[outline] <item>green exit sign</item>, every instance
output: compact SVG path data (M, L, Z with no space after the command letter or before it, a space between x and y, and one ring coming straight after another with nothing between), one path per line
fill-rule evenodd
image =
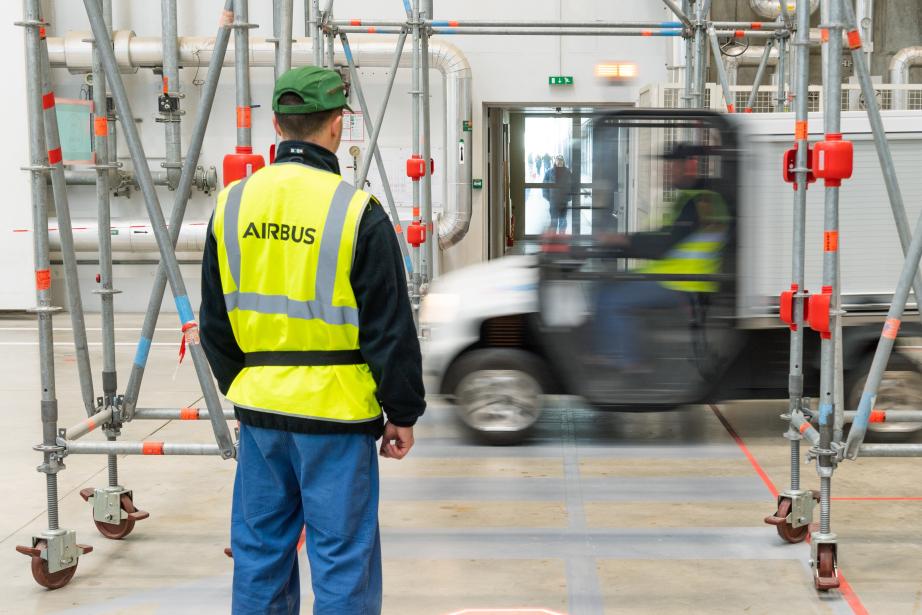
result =
M549 85L574 85L574 76L565 76L559 75L557 76L549 76L548 81Z

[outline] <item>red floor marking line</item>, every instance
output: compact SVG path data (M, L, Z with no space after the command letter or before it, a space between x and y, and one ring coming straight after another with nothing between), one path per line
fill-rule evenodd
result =
M855 615L870 615L860 599L840 571L839 575L840 583L839 591L844 599L852 609Z
M714 404L709 404L710 408L721 423L740 448L773 496L777 499L778 491L774 484L751 453L741 438L726 418ZM843 598L850 607L855 615L870 615L856 593L840 571L839 576L840 584L839 591ZM836 500L845 498L832 498Z
M711 404L709 407L736 443L755 470L774 498L777 499L778 495L778 490L770 478L749 450L741 438L720 411L716 405Z

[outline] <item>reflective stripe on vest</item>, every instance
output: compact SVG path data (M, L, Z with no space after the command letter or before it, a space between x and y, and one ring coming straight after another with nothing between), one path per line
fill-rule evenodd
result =
M709 275L719 273L721 268L721 251L726 243L728 234L726 230L714 231L715 226L727 224L728 217L726 207L720 195L711 191L703 190L689 190L680 193L672 212L673 223L680 214L682 209L692 200L704 196L713 198L713 206L717 211L699 222L703 228L692 233L677 244L660 259L652 262L639 270L644 273L663 274ZM661 281L663 287L684 292L718 292L719 284L714 281L688 280L686 281Z
M315 284L315 299L308 301L295 301L284 295L270 295L240 291L241 283L240 277L241 259L239 228L239 215L242 196L248 177L231 188L228 194L224 214L224 241L231 275L237 290L224 294L227 310L241 309L267 314L284 314L291 318L310 319L319 319L329 324L350 324L358 327L358 312L356 308L333 305L332 300L334 291L339 251L339 239L343 231L349 204L355 192L354 188L344 181L340 183L334 194L320 244L320 252Z
M295 418L346 424L380 420L382 411L377 400L377 385L359 350L358 304L350 281L359 225L368 208L369 195L348 185L337 175L297 163L266 166L246 179L228 187L219 195L212 230L218 245L219 268L228 318L246 362L227 390L226 398L238 407Z

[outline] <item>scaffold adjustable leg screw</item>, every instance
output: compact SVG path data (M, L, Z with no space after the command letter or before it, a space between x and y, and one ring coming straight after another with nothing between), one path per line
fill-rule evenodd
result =
M108 489L96 489L91 487L80 490L80 494L83 499L93 504L93 519L97 529L104 537L114 540L119 540L128 536L133 530L136 522L148 518L150 513L138 509L134 506L132 492L123 490L115 491Z

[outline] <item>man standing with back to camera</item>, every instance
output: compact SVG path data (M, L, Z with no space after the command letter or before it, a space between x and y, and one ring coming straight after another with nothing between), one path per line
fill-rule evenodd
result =
M296 546L302 526L306 526L306 547L311 569L315 614L380 614L382 597L381 553L378 523L378 471L375 441L384 434L379 455L401 460L413 447L413 426L425 409L420 350L407 293L406 277L393 227L377 199L343 181L335 153L341 142L343 109L348 109L344 85L336 71L310 66L290 70L277 80L272 100L275 130L282 140L275 163L224 189L209 226L202 270L201 341L222 392L233 403L240 430L231 525L231 543L234 559L233 614L299 613L300 593Z

